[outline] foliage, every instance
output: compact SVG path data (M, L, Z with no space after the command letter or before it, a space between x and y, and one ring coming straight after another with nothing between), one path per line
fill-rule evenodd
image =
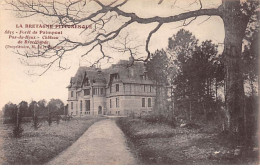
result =
M183 119L187 120L191 120L195 118L201 118L200 115L210 113L214 110L218 96L217 94L220 83L223 83L224 77L224 67L223 62L219 61L221 57L216 54L218 53L217 48L218 46L214 44L209 40L203 41L199 46L197 38L190 32L182 29L170 38L168 46L171 57L171 63L177 66L177 71L172 79L174 86L175 111L175 115L179 115ZM213 89L214 85L216 87Z
M48 104L49 111L50 111L56 115L59 115L64 114L64 103L59 99L51 99Z
M15 125L13 130L13 134L15 138L20 138L23 131L23 127L22 129L21 125L17 125L19 126Z
M37 102L37 114L40 116L44 116L45 115L46 116L48 110L47 107L47 101L44 99L40 100Z
M198 41L192 33L186 30L182 29L180 29L177 33L170 38L168 40L168 49L170 50L172 58L172 60L176 60L174 63L181 69L177 69L182 72L182 68L189 57L190 58L191 58L194 50L197 45Z
M248 38L247 36L247 45L244 46L244 50L242 54L243 66L244 77L246 81L248 81L250 85L250 94L253 95L257 92L255 85L257 81L258 75L258 69L259 51L259 28L256 28L251 30L252 32Z
M15 122L13 124L14 128L13 129L13 133L14 137L19 138L20 138L23 131L23 129L21 125L22 121L22 116L23 118L22 114L23 115L20 109L20 106L18 106L18 108L16 110L16 115L14 116L14 120Z
M29 103L28 111L26 117L33 117L34 116L34 112L38 111L37 110L37 102L33 100L32 100L30 104Z
M48 104L48 122L50 126L52 123L52 119L55 118L57 124L59 124L60 120L60 115L63 114L64 114L64 103L59 99L51 99L49 103Z
M226 94L225 85L227 79L225 77L225 54L218 55L218 46L209 40L204 41L199 44L198 40L188 31L182 29L169 39L169 43L167 53L163 50L158 50L153 54L147 64L148 73L149 77L159 83L166 83L173 84L174 106L174 117L168 116L165 117L177 119L180 121L171 120L172 123L185 122L193 125L197 119L206 121L215 120L219 118L226 119L221 109L225 108L225 103L223 98ZM253 120L256 118L254 101L259 98L254 96L256 92L255 87L255 82L258 76L257 67L258 52L257 49L259 30L252 30L251 36L248 36L248 43L244 47L242 67L243 65L243 74L250 83L251 87L251 96L243 98L245 99L244 121L240 120L240 125L245 126L245 133L250 140L255 136L256 130L256 126L257 121ZM161 122L168 123L160 113L143 118L148 122L152 122L156 123ZM170 71L170 67L174 67L174 71Z
M47 106L47 101L44 99L42 99L37 102L33 100L28 104L26 101L22 101L19 103L20 109L20 111L23 117L30 118L31 118L34 120L33 118L35 115L43 117L45 117L49 116L49 110L55 116L62 115L67 113L67 106L64 106L64 103L59 99L51 99ZM12 120L12 122L16 121L14 119L16 115L16 113L17 105L10 102L9 101L3 108L4 118L7 119Z
M35 130L39 129L41 125L39 121L39 119L37 115L36 114L33 118L33 126Z
M144 164L193 164L209 164L207 165L216 164L258 164L258 155L251 155L255 153L251 150L243 157L238 157L234 155L234 147L236 147L237 143L230 141L228 141L226 136L222 138L217 134L220 132L213 129L206 131L208 127L217 126L212 124L208 125L199 125L200 129L193 129L198 127L198 125L189 124L185 127L177 127L173 128L167 124L161 123L148 122L143 119L119 118L117 120L117 124L122 130L128 139L129 143L134 145L130 145L137 153L138 157L142 162ZM192 126L192 130L188 128Z
M258 143L257 131L258 127L258 119L259 105L258 96L254 95L249 95L251 96L245 96L245 112L246 122L245 124L247 141L247 145L251 147L254 146L256 146Z
M47 121L49 125L50 127L52 123L52 112L49 112L48 115Z
M59 114L56 118L56 123L59 124L60 122L60 120L61 118Z
M174 116L170 115L173 112L169 111L167 96L162 98L162 93L157 92L154 112L160 114L155 114L145 119L152 120L155 122L164 120L166 123L169 121L176 124L175 117L191 122L192 120L197 118L202 119L204 118L209 119L213 116L215 111L220 108L222 104L219 98L218 91L220 87L223 87L224 79L224 67L222 55L218 55L217 45L208 40L204 41L199 45L199 41L191 32L181 29L167 41L169 41L167 53L163 50L156 50L151 56L146 65L148 73L148 77L156 82L157 84L162 85L170 84L173 88L172 92L174 99ZM157 106L168 106L166 108L158 108ZM155 90L159 90L157 86Z
M15 119L17 111L17 105L10 102L8 103L4 106L3 113L4 111L4 116L5 118L9 118L13 121L11 122L15 122Z
M147 73L148 77L152 80L159 84L166 84L168 83L167 78L169 73L168 70L169 60L165 51L163 49L161 50L156 50L154 54L151 54L151 58L150 59L147 63L146 65Z
M154 123L154 124L158 123L162 123L167 124L172 127L173 127L173 128L177 126L177 120L176 122L174 117L173 119L172 116L165 114L167 115L163 114L158 114L154 113L156 114L148 115L141 118L148 123L152 123L150 124Z
M23 101L19 103L19 105L20 111L23 116L26 116L28 109L28 103L25 101Z

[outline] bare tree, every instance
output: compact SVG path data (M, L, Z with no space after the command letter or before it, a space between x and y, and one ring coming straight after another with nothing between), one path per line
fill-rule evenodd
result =
M197 5L197 10L188 11L175 15L164 17L156 16L143 18L139 16L135 13L131 12L127 12L123 10L124 6L128 3L128 0L105 1L105 3L97 0L93 0L89 1L85 0L68 0L62 3L54 0L49 1L17 0L6 2L10 4L20 17L30 17L36 15L42 15L51 18L56 18L57 23L63 25L77 25L86 22L91 23L93 30L91 33L95 33L94 38L87 38L86 41L75 41L71 39L65 38L52 47L47 49L39 49L35 52L17 53L24 56L28 59L37 57L41 57L50 61L43 64L35 64L32 66L40 66L44 68L43 74L57 62L59 68L64 68L61 63L65 53L75 50L76 48L88 46L90 48L81 56L85 56L98 47L102 56L100 59L112 58L105 53L103 47L108 42L116 39L123 30L130 25L135 23L142 24L157 24L149 33L146 39L145 46L145 50L147 54L145 58L136 60L146 62L150 57L149 44L152 37L164 24L179 21L183 21L183 26L188 25L199 16L218 16L223 19L225 29L224 50L223 54L225 59L226 89L226 103L227 112L230 117L228 124L228 130L232 133L236 133L243 134L243 127L239 127L239 122L243 116L243 100L244 94L243 81L241 69L241 61L242 41L245 35L246 29L250 20L256 19L256 11L259 7L258 1L250 0L245 1L235 0L222 0L222 4L216 8L203 8L202 0L196 0L190 5ZM120 24L112 30L107 30L106 25L113 23L120 20ZM86 12L87 7L94 4L96 10L91 12ZM136 59L129 49L128 50L133 61ZM158 5L165 3L164 0L158 0ZM177 0L173 0L173 6Z

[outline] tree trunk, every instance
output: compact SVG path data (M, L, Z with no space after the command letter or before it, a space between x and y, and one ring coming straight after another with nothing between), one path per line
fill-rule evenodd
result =
M157 80L156 82L156 86L155 90L156 92L155 103L153 111L156 115L157 114L160 112L160 108L159 105L160 107L160 103L159 96L160 96L159 93L159 88Z
M223 54L225 58L226 80L226 106L227 112L230 117L230 120L227 128L231 133L242 136L244 134L243 113L243 108L244 102L243 104L244 95L243 78L241 70L241 64L242 40L243 40L248 21L248 17L243 14L240 9L240 4L239 0L223 0L223 13L222 18L224 23L225 31L224 49Z
M254 92L255 94L254 89L253 79L249 78L250 85L251 91L251 95L254 96Z
M191 100L189 103L189 119L190 123L192 119L192 111L191 107L192 109Z
M217 99L218 93L217 91L218 87L218 83L216 78L215 89L215 95L216 101L217 103Z

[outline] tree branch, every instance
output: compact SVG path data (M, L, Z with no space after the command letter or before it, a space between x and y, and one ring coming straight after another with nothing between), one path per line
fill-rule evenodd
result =
M74 25L79 24L86 21L90 21L93 25L94 30L90 33L96 33L95 37L85 42L74 41L66 38L62 40L52 47L42 50L27 52L23 54L17 53L27 58L39 57L48 58L57 57L56 61L59 61L59 65L64 54L74 50L81 46L82 47L91 46L91 48L82 55L82 57L87 55L97 47L100 46L100 51L103 56L102 59L107 57L104 52L102 46L103 44L115 39L123 29L135 22L141 24L145 24L158 23L158 25L149 33L145 43L145 50L147 54L146 59L138 59L134 58L133 48L129 47L125 47L123 51L128 51L133 60L146 62L150 57L149 45L152 35L158 31L163 24L180 21L184 21L184 26L189 24L199 16L221 16L220 8L202 9L202 5L201 0L197 0L193 3L199 3L200 7L198 10L185 12L174 16L162 17L158 16L147 18L143 18L134 13L126 12L120 9L129 1L127 0L120 2L116 0L110 3L105 5L99 0L92 0L89 2L93 2L100 7L95 11L87 15L79 15L79 13L83 13L84 8L87 3L86 1L78 0L61 3L55 0L51 1L35 1L25 0L27 1L20 0L7 2L10 5L22 16L29 17L37 14L57 19L58 22L63 25L71 23ZM126 20L121 26L109 32L104 26L118 18ZM190 18L192 18L187 24L185 20ZM54 63L53 63L46 67L49 69ZM163 0L160 0L158 4L162 4ZM84 30L79 34L81 35L86 30Z

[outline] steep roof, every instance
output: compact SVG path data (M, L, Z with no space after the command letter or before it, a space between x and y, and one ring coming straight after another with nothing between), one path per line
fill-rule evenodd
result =
M118 74L119 76L119 81L123 82L124 83L133 83L148 84L152 84L154 83L150 80L143 80L141 76L146 72L144 64L141 62L134 62L134 64L130 66L130 62L126 60L120 60L117 64L113 64L108 68L103 70L99 68L82 66L77 71L74 77L71 78L70 84L68 88L74 87L75 88L80 88L87 77L88 79L90 84L109 84L111 79L110 80L110 75L113 74Z
M68 88L72 87L76 88L80 88L82 85L84 79L87 78L88 78L90 84L97 83L106 83L106 80L103 73L102 72L99 68L91 67L82 66L80 67L79 67L74 77L71 78L71 81L69 86L68 87Z
M143 63L141 62L134 62L133 66L132 64L131 66L130 61L124 60L120 60L117 64L113 64L108 68L103 71L107 73L107 74L111 74L118 73L120 77L121 80L129 79L136 80L141 80L140 74L141 75L143 75L145 71L145 68ZM107 80L109 80L109 76L106 76Z

